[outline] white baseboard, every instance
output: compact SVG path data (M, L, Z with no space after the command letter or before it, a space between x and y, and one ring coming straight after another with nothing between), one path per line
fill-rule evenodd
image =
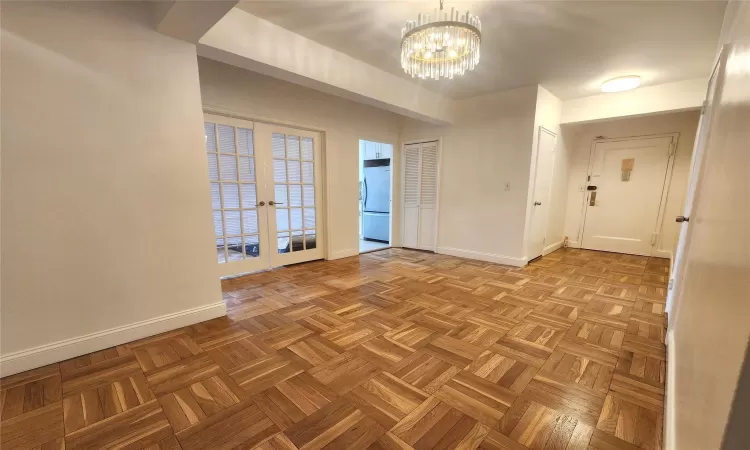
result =
M484 261L513 266L521 267L525 266L527 262L526 258L513 257L502 255L493 254L460 249L444 247L437 247L436 253L459 257Z
M559 241L544 247L542 255L546 255L552 252L561 248L563 243L562 239Z
M332 260L355 256L359 254L359 248L348 248L350 249L345 249L332 252L327 259Z
M673 333L669 331L666 338L667 360L665 399L665 415L663 435L664 435L664 450L675 450L675 417L676 411L675 378L675 365L674 342Z
M577 241L571 241L569 240L568 244L568 248L581 248L580 243Z
M226 304L222 301L122 326L19 351L0 356L0 377L3 377L104 349L197 323L226 315Z
M664 250L656 249L658 250L654 250L652 256L655 257L666 258L670 260L671 263L672 257L672 252L668 250Z

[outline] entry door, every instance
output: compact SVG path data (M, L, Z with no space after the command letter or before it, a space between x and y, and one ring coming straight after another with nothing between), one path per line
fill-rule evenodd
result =
M256 123L255 129L258 152L262 156L265 174L268 225L270 245L270 266L275 267L324 258L323 236L320 232L322 228L322 165L319 133L274 125Z
M415 248L434 251L436 240L437 190L438 174L439 170L438 141L404 145L404 158L403 179L404 191L403 212L402 216L403 226L402 246L410 248Z
M220 276L226 276L269 268L269 244L265 202L261 203L267 196L263 176L261 158L254 144L254 128L252 122L218 116L206 115L204 125L206 148L208 163L216 248ZM179 245L192 245L186 241Z
M534 176L534 185L532 198L531 229L528 253L529 259L533 259L542 255L546 242L546 233L548 221L550 190L553 171L556 140L556 134L539 126L538 148Z
M657 230L660 208L664 192L673 145L673 137L653 137L600 142L595 145L590 171L589 189L587 197L582 247L589 249L650 256L658 238Z

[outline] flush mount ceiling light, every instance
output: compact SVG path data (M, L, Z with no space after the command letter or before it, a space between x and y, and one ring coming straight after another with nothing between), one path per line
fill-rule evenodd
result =
M601 87L601 90L606 93L619 92L625 91L637 88L641 82L640 77L635 75L630 75L628 76L624 76L611 79L603 83Z
M450 13L443 11L443 1L440 0L440 10L434 9L432 14L419 14L416 21L408 21L402 30L401 49L401 65L405 72L413 77L438 79L445 78L451 79L456 75L462 75L468 70L473 70L480 60L481 23L478 17L471 15L469 11L461 13L452 7Z

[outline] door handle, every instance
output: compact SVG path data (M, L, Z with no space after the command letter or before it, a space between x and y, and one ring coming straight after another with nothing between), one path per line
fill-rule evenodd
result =
M676 218L676 222L679 223L685 222L689 222L689 217L681 216L677 216Z
M542 204L541 202L534 202L534 206L538 206Z
M281 202L276 202L272 200L268 202L269 206L281 205L285 204Z
M264 201L262 201L260 202L255 206L265 206L265 202Z

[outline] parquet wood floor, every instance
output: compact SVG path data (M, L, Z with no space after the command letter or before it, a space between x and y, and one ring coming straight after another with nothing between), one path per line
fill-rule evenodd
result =
M403 249L389 249L357 257L303 264L223 281L228 316L0 379L0 446L5 450L25 448L53 449L132 448L165 449L249 448L272 449L439 449L568 450L661 449L665 374L664 315L668 260L572 249L558 250L521 269Z

